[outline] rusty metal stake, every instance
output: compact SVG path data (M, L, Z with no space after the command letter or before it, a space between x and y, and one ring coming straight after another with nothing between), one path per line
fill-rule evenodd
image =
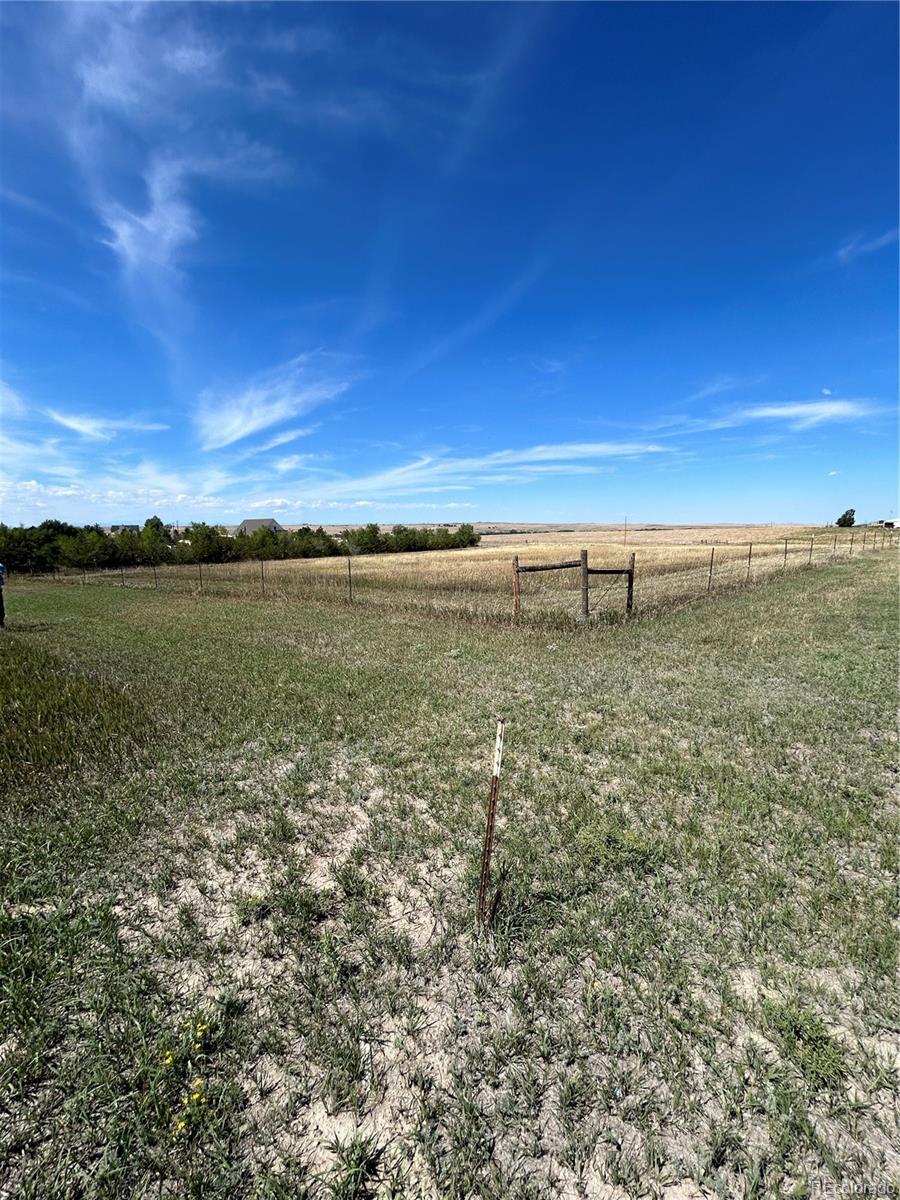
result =
M626 612L630 614L633 610L634 594L635 560L636 556L633 551L630 557L627 578Z
M514 615L519 615L521 606L521 589L519 573L519 560L517 555L512 559L513 581L513 609Z
M479 924L483 926L488 924L487 897L495 824L506 718L498 718L492 776L487 811L485 837L482 858L477 907L477 916Z
M711 550L708 578L707 594L711 593L713 575L715 547L713 546Z

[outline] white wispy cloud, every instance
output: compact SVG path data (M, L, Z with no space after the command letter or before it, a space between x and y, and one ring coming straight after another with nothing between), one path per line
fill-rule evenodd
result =
M473 315L419 351L398 374L401 379L407 379L451 353L491 327L531 289L547 268L548 260L542 256L534 258L528 266L501 292L485 304Z
M668 437L731 429L762 421L785 424L788 428L795 431L808 429L825 423L855 420L870 416L878 411L874 402L867 398L842 399L824 398L818 400L755 405L704 418L677 416L665 419L647 427L658 435Z
M96 417L62 413L53 409L46 409L46 414L52 421L86 438L101 441L110 441L118 432L125 431L155 432L169 429L168 425L157 422L150 422L132 418L118 418Z
M803 430L828 422L852 420L870 415L873 405L867 400L850 400L825 399L816 401L762 405L745 409L733 415L733 424L739 424L758 420L785 421L793 430Z
M254 449L252 453L264 453L289 443L300 438L310 436L315 433L319 426L313 425L288 430L276 435Z
M236 392L222 395L209 390L201 394L195 420L203 449L209 450L222 448L279 423L295 418L344 393L352 385L352 377L325 375L321 356L301 355L280 366L257 376Z
M0 380L0 414L7 416L22 416L26 410L25 402L22 396L10 385L4 381Z
M688 402L697 402L744 387L754 385L762 382L762 377L745 378L729 375L720 375L711 380L688 397Z
M858 235L850 239L837 250L835 257L840 265L848 265L857 258L877 251L897 242L900 231L895 227L876 237L868 238Z
M651 443L637 442L548 443L521 449L505 449L478 456L456 457L443 455L422 456L410 462L381 471L352 478L347 477L318 482L302 494L302 499L355 500L469 489L480 484L524 484L556 470L579 472L588 461L628 460L666 452L667 448Z
M163 21L151 5L64 5L54 46L54 84L48 87L47 111L53 114L84 180L87 201L103 226L100 240L114 252L137 319L176 357L192 312L186 271L189 247L208 231L197 202L197 183L209 180L231 184L253 183L288 176L291 165L272 149L241 136L222 119L235 79L224 40L202 30L189 9L172 10Z

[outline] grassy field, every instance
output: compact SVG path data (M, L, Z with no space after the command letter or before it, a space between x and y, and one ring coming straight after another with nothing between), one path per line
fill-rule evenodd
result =
M641 613L659 612L708 594L764 580L783 572L871 554L896 535L882 531L809 530L798 527L742 526L671 529L638 528L630 531L629 542L605 529L486 535L485 544L477 549L355 556L349 566L346 557L277 561L133 568L84 575L74 570L60 579L72 586L102 584L206 595L294 601L320 597L353 601L370 606L426 611L477 620L512 617L512 559L516 554L522 566L577 560L580 548L587 548L591 567L625 568L635 554L635 607ZM521 575L522 597L521 623L567 626L578 620L580 576L578 569ZM613 621L625 615L626 578L602 576L591 579L590 608L596 618Z
M887 553L774 574L765 583L619 624L573 628L465 621L390 606L338 604L312 593L301 603L259 603L126 588L15 584L7 591L8 628L0 638L2 842L0 973L0 1195L12 1197L459 1197L719 1198L883 1194L900 1185L896 907L896 558ZM493 937L476 935L473 911L496 713L508 718L495 867L504 881Z

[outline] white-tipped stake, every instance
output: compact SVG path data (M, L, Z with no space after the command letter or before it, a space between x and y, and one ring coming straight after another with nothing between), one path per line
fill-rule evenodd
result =
M483 926L487 921L487 898L497 805L506 719L502 717L498 719L491 783L487 811L486 826L479 886L477 910L478 922Z

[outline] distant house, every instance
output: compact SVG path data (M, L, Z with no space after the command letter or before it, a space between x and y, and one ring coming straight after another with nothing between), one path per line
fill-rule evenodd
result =
M124 532L135 533L140 533L140 526L136 524L114 524L110 526L110 533L113 534Z
M268 529L277 534L283 534L287 532L274 518L266 518L262 519L247 519L241 522L235 530L235 534L251 535L260 529Z

